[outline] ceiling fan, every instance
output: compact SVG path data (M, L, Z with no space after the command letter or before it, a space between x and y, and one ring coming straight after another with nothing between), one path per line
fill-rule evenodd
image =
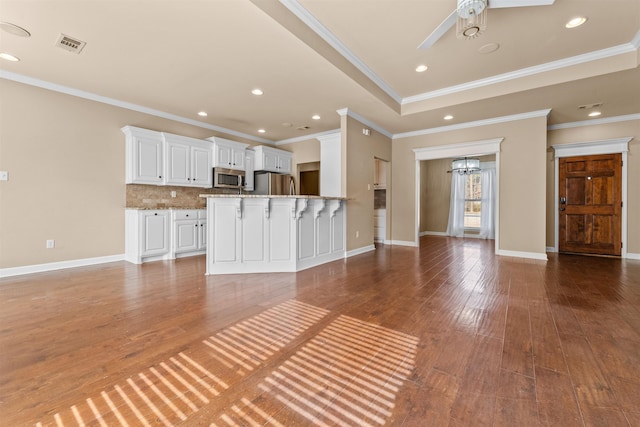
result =
M552 5L555 0L457 0L457 8L417 47L420 49L427 49L431 47L452 27L457 23L457 37L461 39L472 39L478 37L486 27L486 17L488 8L503 8Z

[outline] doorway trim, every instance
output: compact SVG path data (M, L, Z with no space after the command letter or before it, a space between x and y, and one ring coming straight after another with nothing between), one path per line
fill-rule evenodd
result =
M499 254L499 246L500 190L500 146L505 137L491 139L475 141L463 143L420 148L413 149L415 156L415 218L415 237L414 235L415 246L419 246L420 208L420 162L426 160L433 160L450 158L454 157L477 156L495 154L496 174L496 193L495 204L496 208L495 223L495 253Z
M614 154L621 153L622 157L622 196L621 241L622 245L621 252L621 258L627 258L627 248L628 244L627 233L627 209L628 205L627 198L627 184L628 144L634 137L624 137L622 138L571 143L565 144L558 144L550 146L554 149L554 217L554 252L558 252L559 246L559 159L566 157L606 154Z

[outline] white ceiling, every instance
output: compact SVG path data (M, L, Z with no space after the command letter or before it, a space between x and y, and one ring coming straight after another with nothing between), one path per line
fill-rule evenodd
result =
M550 108L549 124L589 120L578 105L603 102L601 118L640 113L640 0L556 0L554 5L488 10L487 32L475 40L458 40L452 29L429 50L416 48L455 7L455 0L83 0L0 0L0 20L26 28L32 35L27 39L0 31L0 50L21 58L19 62L0 61L0 77L55 88L69 88L199 122L213 131L226 129L266 142L287 140L339 128L338 110L344 107L393 134ZM79 56L54 46L60 32L88 43ZM569 31L563 25L576 14L588 16L587 24ZM496 42L501 48L490 54L478 53L479 47ZM261 98L250 94L255 86L265 91ZM430 66L423 74L414 71L419 63ZM442 121L445 114L455 115L451 122ZM196 115L202 110L209 112L205 119ZM313 114L321 115L321 120L311 120Z

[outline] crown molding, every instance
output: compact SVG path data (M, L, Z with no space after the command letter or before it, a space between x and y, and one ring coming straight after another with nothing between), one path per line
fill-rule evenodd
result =
M640 120L640 113L634 114L604 118L573 122L552 125L548 126L547 131L572 128L588 126L605 124L614 123L627 121Z
M524 113L481 120L445 126L409 132L401 133L393 135L393 140L417 136L453 131L457 130L503 123L514 121L523 120L538 117L546 117L550 113L551 109L546 109Z
M563 144L550 145L554 150L556 159L557 158L576 156L594 155L616 153L624 153L628 152L628 145L631 140L633 140L633 137L622 137L624 138L619 138L604 140L591 141Z
M313 31L319 36L372 81L384 92L399 104L401 104L402 98L365 63L361 60L339 39L313 15L296 0L278 0L283 5Z
M389 138L393 138L393 134L376 124L367 119L355 112L347 108L341 109L336 111L341 117L346 116L352 117L352 118L373 129L379 133Z
M69 87L3 70L0 70L0 78L17 82L85 99L134 111L190 125L231 135L262 143L274 144L272 140L258 137L218 126L168 113L139 105L99 95L89 92Z
M506 82L530 76L599 60L637 51L640 44L640 32L638 32L632 41L624 44L583 54L522 69L456 85L420 94L403 98L401 104L404 105L449 95L483 87Z
M277 146L283 145L315 139L318 139L328 135L332 135L338 133L340 133L340 129L335 129L331 130L308 135L287 139L278 141L273 144Z

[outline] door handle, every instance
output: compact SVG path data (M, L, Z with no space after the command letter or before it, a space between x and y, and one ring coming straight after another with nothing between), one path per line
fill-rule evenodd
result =
M561 207L560 210L560 211L564 211L567 209L565 207Z
M560 203L562 204L566 204L566 197L561 197L560 199Z

